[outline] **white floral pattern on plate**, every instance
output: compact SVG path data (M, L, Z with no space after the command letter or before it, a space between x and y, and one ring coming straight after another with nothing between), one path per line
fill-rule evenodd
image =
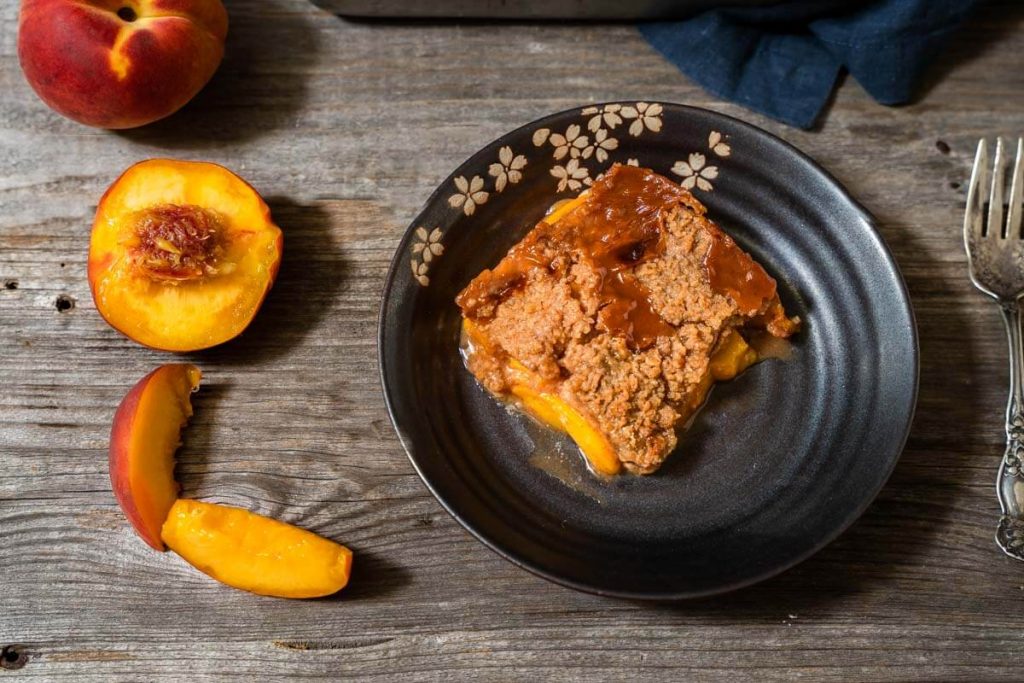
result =
M512 149L508 146L504 146L499 151L499 161L491 164L488 171L489 175L495 178L495 191L501 193L509 183L516 184L522 179L522 170L527 164L527 158L522 155L514 155Z
M707 158L703 153L694 152L684 161L676 161L671 170L675 174L683 177L680 185L687 190L697 189L708 192L713 191L714 187L710 181L718 178L719 170L717 166L707 164ZM731 148L724 140L722 134L717 131L711 131L708 138L708 147L711 153L723 158L730 156Z
M605 169L587 167L584 162L591 160L599 164L606 164L610 159L610 153L620 147L620 140L609 133L629 120L628 134L637 138L646 132L659 133L663 122L663 106L657 103L637 102L632 104L614 103L583 108L580 113L590 135L585 134L580 124L570 124L564 134L552 133L550 128L542 127L534 131L532 139L535 148L549 143L554 149L552 156L555 161L560 161L568 156L570 160L563 164L554 164L550 169L550 174L558 180L558 192L577 191L602 175ZM638 160L632 159L633 165L639 165Z
M710 181L718 177L718 170L717 166L706 165L706 157L699 153L691 153L686 161L676 161L671 170L675 174L682 176L681 186L686 189L693 189L695 186L699 189L706 191L713 191L713 186Z
M589 143L589 138L585 135L581 135L581 127L577 124L572 124L567 129L564 135L555 133L550 136L548 140L555 149L553 156L555 160L559 160L563 158L568 154L571 158L578 158Z
M609 137L607 129L599 129L594 136L594 142L589 146L584 149L582 155L585 160L593 154L596 160L603 163L608 159L608 152L618 148L618 139Z
M533 146L538 148L550 145L553 162L547 172L556 180L556 192L578 192L603 176L609 164L617 161L634 166L642 165L641 160L635 157L612 159L612 153L620 149L620 139L611 134L620 127L633 138L662 131L664 108L661 104L642 102L612 103L580 109L580 123L570 123L563 133L552 132L548 127L537 128L532 135ZM487 178L481 175L457 176L454 180L454 193L448 197L449 206L470 217L496 193L501 193L522 180L528 163L527 155L517 154L507 144L499 149L497 160L488 166L487 176L493 179L493 186L487 188ZM728 159L732 151L723 134L717 131L710 131L707 140L707 151L691 152L685 160L676 161L670 171L681 177L680 185L687 190L713 191L720 172L719 166L709 162L713 156ZM444 252L441 227L428 230L420 226L416 231L411 267L414 279L422 286L428 286L431 263Z
M442 236L441 227L436 227L430 232L424 227L418 227L415 233L417 240L412 246L411 269L415 280L422 286L428 286L430 281L428 274L431 263L444 252L444 248L440 241Z
M592 181L589 175L589 168L579 165L579 159L573 158L568 161L564 166L560 165L553 166L550 170L550 174L559 180L558 185L558 193L568 189L572 191L579 191L585 185L591 185Z
M601 128L603 123L609 129L613 129L623 122L623 118L619 115L624 105L617 103L612 103L599 107L588 107L583 109L581 113L585 116L592 115L588 122L588 130L595 133Z
M454 181L457 192L449 197L449 204L454 208L461 208L467 217L474 213L477 206L486 203L489 197L489 193L483 190L485 180L479 176L474 176L471 181L462 176L457 176Z
M629 128L628 133L635 137L640 136L646 129L656 133L661 130L663 109L662 105L655 103L638 102L633 106L624 106L621 110L621 116L626 119L634 119Z
M616 151L621 140L611 135L611 131L629 121L628 133L636 138L647 132L656 133L662 130L662 118L666 110L659 103L637 102L628 105L619 101L597 106L588 106L579 112L591 135L584 134L582 125L570 123L564 134L552 133L550 128L539 128L534 131L534 146L542 146L548 141L555 149L552 156L556 162L569 157L568 163L552 165L550 172L558 181L558 191L579 191L583 186L592 184L596 178L600 178L606 169L589 167L584 163L592 160L598 164L606 164L611 158L610 152ZM639 161L632 159L633 166L639 166Z
M728 157L731 153L731 147L723 141L723 137L721 133L716 131L712 131L709 135L708 142L709 149L717 155L721 157Z

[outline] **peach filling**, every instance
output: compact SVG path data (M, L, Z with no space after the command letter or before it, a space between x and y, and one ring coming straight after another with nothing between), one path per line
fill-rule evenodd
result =
M510 391L523 411L541 423L572 438L594 471L607 476L619 474L622 466L613 446L591 419L556 393L546 390L541 378L516 359L510 359L506 366L506 375L510 380ZM686 402L686 412L692 415L704 402L714 382L731 380L758 361L758 354L736 330L730 329L723 336L710 360L707 374ZM479 328L472 322L464 318L462 325L466 337L474 346L485 346L487 342Z

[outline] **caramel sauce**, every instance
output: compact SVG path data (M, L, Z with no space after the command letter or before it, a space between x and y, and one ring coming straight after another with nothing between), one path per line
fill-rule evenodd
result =
M750 256L737 246L733 239L717 228L713 233L711 246L706 254L704 263L711 287L719 294L726 295L733 299L742 314L751 315L758 313L776 294L776 282Z
M652 308L647 290L634 275L634 267L659 255L663 250L664 211L677 203L684 193L680 187L646 169L616 165L594 185L581 206L571 211L553 226L542 222L513 248L498 267L473 281L456 300L467 316L479 314L483 308L497 303L526 280L526 274L532 269L541 267L560 274L571 265L573 258L589 260L600 277L597 324L600 329L625 338L631 348L642 349L651 346L659 336L672 335L675 329Z
M631 166L614 165L590 190L580 204L551 225L542 221L492 270L481 273L455 299L467 318L488 317L498 303L526 283L529 271L540 268L560 276L576 260L588 260L599 275L597 328L623 338L633 350L649 348L659 337L673 335L676 329L662 318L652 306L648 289L636 278L635 267L664 253L664 213L688 199L690 195L676 184L650 170ZM718 293L733 298L743 315L757 314L776 294L776 282L726 234L711 225L711 245L704 262L711 287Z
M681 196L681 188L648 170L630 166L618 166L595 186L584 207L590 210L577 210L569 213L560 223L570 233L574 248L590 259L600 275L598 327L611 334L624 337L631 348L644 349L652 345L658 337L672 335L675 330L652 307L648 290L634 275L635 267L663 253L664 211L677 203Z

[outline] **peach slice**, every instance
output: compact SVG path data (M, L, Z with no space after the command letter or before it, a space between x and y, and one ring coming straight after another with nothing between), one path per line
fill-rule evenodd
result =
M731 329L724 335L710 360L710 372L715 381L727 381L733 379L745 370L758 361L758 354L736 330Z
M585 190L575 197L570 199L565 199L555 203L549 210L547 214L542 220L550 225L554 225L566 215L584 203L589 193L589 190Z
M201 373L197 366L186 364L168 364L158 368L141 379L126 395L115 413L109 447L109 470L113 491L127 519L146 543L158 550L166 550L160 535L160 530L177 496L178 486L174 478L174 454L180 443L180 433L192 413L190 395L199 385Z
M608 440L589 418L557 394L544 389L544 384L538 376L517 360L510 359L507 368L511 386L510 391L518 400L523 410L541 423L553 429L567 434L574 440L591 468L599 474L610 476L620 473L621 464ZM485 343L474 323L464 317L462 324L464 332L474 344L481 345Z
M124 335L151 348L179 352L194 351L223 343L240 334L254 317L277 275L282 253L282 232L272 220L268 206L251 186L227 169L212 163L153 159L130 166L108 189L98 205L90 242L88 277L96 307L105 320Z
M289 598L309 598L325 596L337 592L347 584L352 564L352 553L348 548L303 529L238 508L179 498L173 505L162 528L162 537L167 546L200 571L227 585L261 595Z
M513 360L510 364L510 376L515 378L510 390L520 401L526 412L553 429L566 433L573 439L591 467L598 473L609 476L618 474L621 469L621 464L608 440L585 416L557 394L537 389L541 384L533 373L520 363Z

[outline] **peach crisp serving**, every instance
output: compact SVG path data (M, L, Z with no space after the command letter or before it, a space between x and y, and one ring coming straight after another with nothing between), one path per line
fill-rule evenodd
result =
M799 319L788 317L780 302L775 280L707 216L705 207L683 188L648 169L616 165L579 197L557 208L525 236L493 269L483 271L457 296L468 346L467 365L479 382L494 395L515 401L527 414L573 438L594 471L610 476L624 469L640 475L654 472L677 445L677 430L698 410L715 381L730 380L759 359L749 340L754 333L785 339L798 329Z

